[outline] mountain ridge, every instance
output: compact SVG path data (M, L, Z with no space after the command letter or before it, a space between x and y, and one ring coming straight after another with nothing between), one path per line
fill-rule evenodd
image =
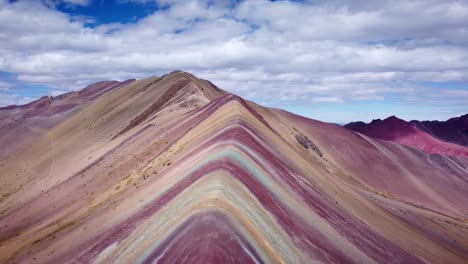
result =
M447 142L451 135L454 135L450 131L457 130L452 127L442 125L445 135L449 135L444 141L440 139L432 134L428 133L430 125L425 126L424 124L435 124L431 121L426 121L418 122L414 121L408 122L404 120L400 119L395 116L391 116L383 120L377 119L367 124L363 122L350 122L343 127L375 138L392 141L411 147L421 149L429 154L436 153L455 156L468 156L468 147L461 144L456 144L456 142ZM419 128L422 126L426 128L423 129ZM448 119L452 121L457 119ZM468 122L466 122L466 126L468 127ZM442 133L440 129L438 134Z
M447 142L468 146L468 114L457 117L453 117L445 121L420 121L414 120L410 121L410 123L431 135Z
M326 123L298 116L282 110L263 107L220 89L208 82L182 72L174 72L163 77L151 77L129 83L90 101L63 121L31 140L29 145L5 159L0 159L1 198L0 207L0 260L10 262L62 263L67 261L90 262L173 262L188 263L192 260L233 263L246 262L285 263L302 263L312 261L335 263L366 263L381 262L420 263L424 261L462 263L466 257L468 203L466 195L468 159L438 155L431 155L390 142L378 140Z

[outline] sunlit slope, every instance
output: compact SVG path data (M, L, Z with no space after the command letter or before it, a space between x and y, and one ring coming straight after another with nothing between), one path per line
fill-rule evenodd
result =
M219 89L210 83L183 72L175 72L160 78L150 78L134 82L106 94L63 123L49 130L55 142L52 146L48 137L39 137L28 149L9 160L0 176L12 187L21 184L21 188L5 197L0 207L0 261L31 263L97 262L106 263L195 263L311 263L315 261L329 263L421 263L462 263L468 257L467 206L467 162L441 156L434 160L427 155L395 144L377 141L330 125L296 116L285 112L261 107ZM30 169L15 178L11 175L26 162Z
M19 106L15 105L0 108L0 144L2 147L0 154L0 161L1 161L18 152L25 148L33 139L47 132L47 130L62 122L78 112L80 109L93 101L98 100L103 95L113 90L130 83L135 80L128 80L124 82L112 81L105 81L92 84L78 92L72 92L53 97L49 96L45 96L28 104Z

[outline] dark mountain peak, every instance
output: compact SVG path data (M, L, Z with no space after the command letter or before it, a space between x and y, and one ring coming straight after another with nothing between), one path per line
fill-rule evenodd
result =
M454 117L447 120L446 122L468 122L468 114L463 114L465 115L462 115L458 117Z
M391 116L390 116L383 120L383 122L392 122L405 123L409 123L405 121L406 120L401 119L394 115L393 115Z
M342 126L344 127L351 130L358 132L362 132L360 131L365 128L367 124L365 122L359 121L355 121L357 122L351 122Z
M452 143L468 146L468 133L465 131L468 131L468 114L465 114L458 117L451 118L446 121L422 121L412 120L411 123L413 125L433 136L441 140Z
M343 126L347 126L352 125L350 126L357 125L366 125L366 123L362 121L354 121L356 122L351 122Z
M392 140L398 137L410 135L416 133L416 128L404 120L403 120L393 115L382 120L380 119L374 119L369 123L365 123L360 121L351 123L345 125L346 128L366 135L372 137L387 140Z
M399 125L405 125L409 123L393 115L381 120L383 119L373 119L371 122L367 123L361 121L351 122L345 125L344 126L344 127L360 132L367 127L385 127Z
M381 139L394 141L399 143L403 142L406 145L424 149L430 153L441 151L438 153L450 153L455 155L457 147L445 146L445 142L453 143L468 146L468 115L463 115L459 117L452 118L446 121L424 121L412 120L408 122L393 115L383 120L375 119L371 122L367 124L359 121L346 124L345 128L364 134L368 136Z

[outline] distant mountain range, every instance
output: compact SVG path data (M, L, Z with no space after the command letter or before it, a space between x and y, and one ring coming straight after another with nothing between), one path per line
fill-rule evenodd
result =
M56 97L45 97L26 105L0 108L0 263L465 263L468 258L468 161L464 146L443 141L434 134L455 142L464 138L423 122L430 134L417 126L394 117L366 124L357 123L346 126L359 132L299 116L282 110L264 107L222 90L212 83L185 72L177 71L161 76L123 82L109 81L92 84L83 90ZM446 155L430 154L386 140L392 140Z
M468 113L459 117L455 117L450 119L446 121L420 121L414 120L409 122L413 125L433 136L445 141L462 145L468 146Z
M345 125L344 127L371 137L396 142L400 144L420 149L428 153L436 153L453 156L468 156L468 114L453 118L446 121L412 121L408 122L393 116L387 118L383 120L378 119L366 124L363 122L353 122Z

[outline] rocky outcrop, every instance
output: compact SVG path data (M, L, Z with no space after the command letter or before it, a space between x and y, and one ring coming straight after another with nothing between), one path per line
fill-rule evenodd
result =
M311 141L310 141L308 137L307 137L302 134L296 134L295 137L298 143L306 149L311 149L316 154L320 157L324 156L323 155L316 145Z

